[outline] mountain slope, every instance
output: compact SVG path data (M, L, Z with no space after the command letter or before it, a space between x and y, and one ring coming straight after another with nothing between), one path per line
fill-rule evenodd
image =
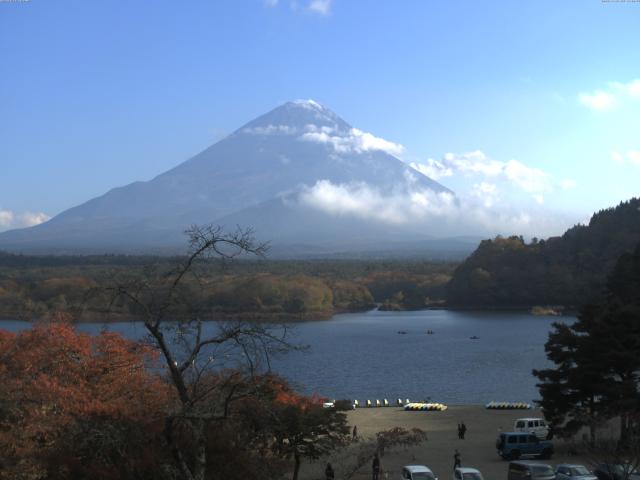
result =
M187 161L147 182L137 182L111 190L105 194L61 213L45 223L35 227L0 234L0 247L25 250L32 248L88 248L97 249L158 248L182 245L183 239L181 232L190 225L230 220L236 214L243 225L250 226L265 216L259 206L271 206L285 195L290 199L321 181L336 185L364 185L382 194L386 194L416 190L452 195L445 187L412 169L385 150L393 149L394 145L355 129L328 109L312 101L299 101L287 103L248 123L227 137ZM344 221L324 215L320 223L305 227L305 235L313 235L313 231L333 231L335 235L345 230ZM289 223L286 218L292 209L282 209L277 213L279 224L292 224L298 220L292 217ZM367 221L374 236L388 228L373 221ZM259 233L266 238L277 232L272 229L262 229Z
M447 300L451 305L494 307L492 306L519 307L538 305L561 305L577 307L587 302L594 302L603 294L606 278L621 255L633 251L640 242L640 198L634 198L615 207L595 213L587 226L578 225L568 230L560 237L555 237L526 244L521 237L498 238L483 241L473 254L457 268L447 288Z

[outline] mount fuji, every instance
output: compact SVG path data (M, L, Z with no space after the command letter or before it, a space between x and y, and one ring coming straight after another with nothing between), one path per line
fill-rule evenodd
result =
M258 239L271 241L275 252L332 252L366 250L384 250L402 243L417 245L441 244L440 239L448 234L441 217L428 215L430 207L456 202L453 192L407 165L395 156L402 147L353 127L327 108L311 100L286 103L248 123L192 158L148 181L141 181L117 188L61 213L43 224L0 234L0 248L14 251L101 252L161 252L184 247L185 239L182 232L192 224L216 223L232 230L238 225L253 228ZM471 250L474 246L470 244L462 249Z

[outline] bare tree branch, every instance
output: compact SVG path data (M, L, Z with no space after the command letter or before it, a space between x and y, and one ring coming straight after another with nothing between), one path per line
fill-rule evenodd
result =
M220 226L212 225L198 226L194 225L185 232L189 240L187 257L175 267L163 273L151 268L145 269L143 277L116 284L106 290L109 295L109 310L120 302L131 306L140 316L151 339L162 355L179 402L179 406L165 421L165 437L173 453L178 469L185 480L203 480L207 466L206 446L208 427L211 422L223 421L229 416L232 403L256 392L250 386L264 360L270 370L270 355L294 348L288 341L286 327L278 335L268 326L243 322L219 323L209 325L213 331L205 330L202 320L202 296L194 296L185 285L187 277L193 278L202 291L205 285L198 270L210 257L226 261L245 255L265 256L269 244L256 242L253 230L237 228L234 233L226 233ZM183 445L176 439L176 427L187 426L191 436L192 452L182 452ZM228 358L234 360L235 371L223 371Z

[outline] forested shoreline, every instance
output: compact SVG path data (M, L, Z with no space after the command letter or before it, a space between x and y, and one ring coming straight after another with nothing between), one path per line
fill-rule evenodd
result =
M444 288L456 264L448 262L394 260L390 261L330 260L287 261L263 259L259 260L205 261L198 264L198 276L185 283L185 288L204 305L203 314L207 320L235 318L256 321L293 321L327 319L338 313L366 311L375 307L391 310L419 309L440 304L444 298ZM122 303L107 307L106 290L117 283L129 282L147 275L169 270L180 260L176 257L113 256L64 257L46 256L37 257L0 253L0 318L31 320L44 319L56 312L68 312L78 321L114 321L136 319L138 315L133 306Z
M596 301L604 294L606 279L621 255L632 252L640 242L640 199L634 198L615 207L595 212L588 225L577 225L569 229L561 236L541 240L534 238L527 242L522 236L499 237L482 241L473 254L458 266L446 288L446 298L449 306L467 308L471 306L482 309L532 307L537 305L552 306L573 310L579 309L584 303Z
M634 198L615 207L595 213L588 224L574 226L561 236L542 240L534 238L528 242L521 236L501 237L482 241L474 253L462 263L418 259L394 260L338 260L204 259L198 263L196 276L182 286L204 308L198 313L206 319L238 318L255 321L293 321L327 319L338 313L362 311L377 307L383 310L415 310L433 307L463 309L530 309L535 306L552 307L553 311L576 311L584 302L597 300L604 292L605 279L620 256L633 250L640 241L640 199ZM137 318L139 312L125 302L110 304L105 297L105 291L116 284L165 273L181 261L181 257L129 256L121 255L67 256L26 256L0 252L0 318L27 319L45 319L54 312L69 312L77 321L111 321Z

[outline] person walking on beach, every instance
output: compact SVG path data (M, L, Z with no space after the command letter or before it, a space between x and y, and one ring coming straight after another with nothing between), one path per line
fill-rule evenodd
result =
M372 464L372 480L379 480L380 466L380 462L378 454L379 453L375 453Z
M455 472L455 469L461 467L461 457L459 452L456 448L455 450L454 457L454 464L453 469Z
M462 422L460 427L461 439L464 439L467 429L466 425Z
M357 426L354 425L352 433L352 440L357 440L358 436Z
M333 469L331 463L327 463L327 465L325 471L325 480L334 480L335 478L335 474Z

